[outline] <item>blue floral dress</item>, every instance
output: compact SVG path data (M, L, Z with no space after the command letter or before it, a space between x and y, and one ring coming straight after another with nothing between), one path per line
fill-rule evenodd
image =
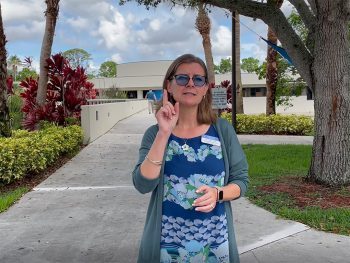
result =
M202 185L215 186L223 186L225 173L224 164L221 146L203 142L203 136L192 138L185 140L181 138L171 135L169 139L168 146L166 152L166 160L164 174L164 193L162 213L161 250L161 263L200 263L229 262L228 236L226 215L224 207L224 203L217 203L215 209L208 213L195 211L194 207L192 206L193 202L199 195L195 193L196 189ZM218 140L218 135L213 125L211 125L206 134L215 138Z

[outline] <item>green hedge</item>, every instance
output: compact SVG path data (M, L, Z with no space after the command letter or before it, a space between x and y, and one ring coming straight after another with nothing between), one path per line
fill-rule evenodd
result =
M38 172L42 171L51 164L53 164L61 155L72 153L77 150L82 143L83 137L83 133L81 127L74 125L66 127L50 126L46 127L42 130L31 132L20 130L13 131L13 136L10 138L0 138L0 183L5 184L10 183L25 176L27 174L33 172Z
M293 135L312 135L313 133L314 122L312 118L308 116L300 115L283 115L279 114L267 116L263 114L257 115L253 115L237 114L237 133L244 134L260 134ZM232 119L231 113L222 113L221 117L227 119L230 123Z

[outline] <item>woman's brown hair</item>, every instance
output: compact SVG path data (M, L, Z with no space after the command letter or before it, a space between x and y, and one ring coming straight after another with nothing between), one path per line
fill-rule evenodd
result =
M203 69L207 80L208 72L206 65L203 60L191 54L184 54L173 61L173 62L169 67L164 78L163 83L163 90L167 88L168 81L172 79L176 72L179 66L186 63L196 63L200 65ZM217 118L216 114L212 109L212 97L211 88L209 84L207 92L198 106L197 116L197 120L199 124L211 124L215 122ZM175 101L172 95L168 92L168 98L171 103L175 105ZM157 112L162 105L162 101L161 99L157 106Z

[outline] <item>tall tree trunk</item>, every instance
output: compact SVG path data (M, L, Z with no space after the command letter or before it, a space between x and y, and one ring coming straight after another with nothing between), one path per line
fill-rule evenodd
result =
M292 1L313 36L310 40L313 46L306 47L288 22L283 12L270 5L251 0L218 1L214 0L205 0L206 4L229 10L237 9L242 15L261 19L272 28L292 59L295 66L305 81L315 94L314 106L315 110L315 132L311 165L309 171L309 178L327 185L340 186L350 184L350 71L350 60L348 24L350 10L349 1L342 0ZM306 5L310 4L312 11Z
M204 50L206 63L208 71L208 79L209 83L215 83L215 75L213 57L212 52L210 35L211 25L210 18L209 18L207 13L203 4L199 4L198 7L198 15L196 21L196 28L201 35L202 37L202 42Z
M1 10L1 2L0 5L0 137L10 137L11 135L11 131L9 111L7 104L7 96L8 98L7 91L6 79L7 77L7 63L6 58L7 60L5 44L6 46L6 37L4 33Z
M235 14L236 19L234 24L235 28L235 39L234 37L235 45L235 49L236 58L235 62L231 62L236 64L236 113L242 114L244 113L243 102L243 93L241 76L240 49L240 31L239 14L236 10L236 16Z
M266 115L271 115L276 113L276 109L275 105L276 99L276 90L278 77L277 62L277 51L268 45L267 50L267 54L266 77L266 90L267 88L266 97ZM275 44L277 44L277 37L270 27L268 27L268 32L267 37L269 41Z
M313 68L313 80L315 95L314 103L315 113L315 132L312 155L312 160L309 172L309 179L325 184L335 186L350 184L350 70L350 61L348 23L341 6L332 1L318 1L318 13L315 34L315 50Z
M277 51L276 51L268 45L267 50L267 54L266 83L266 87L267 91L266 96L266 115L269 115L276 114L276 91L278 78L277 59ZM278 40L276 35L270 27L268 27L267 39L274 44L277 44L277 40ZM276 6L280 9L283 3L283 0L276 0Z
M51 55L53 41L55 30L56 23L59 11L59 0L46 0L47 9L45 13L46 19L45 31L42 43L40 58L40 71L38 88L37 97L37 101L39 105L43 105L45 103L46 99L48 76L47 62L46 61Z

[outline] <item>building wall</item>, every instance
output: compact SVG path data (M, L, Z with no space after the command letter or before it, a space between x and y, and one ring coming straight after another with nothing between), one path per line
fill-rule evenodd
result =
M168 60L166 61L147 61L119 64L117 67L117 78L97 78L92 80L96 88L105 89L105 88L114 87L128 92L128 98L144 99L144 95L149 89L158 90L162 90L162 83L167 70L172 62ZM241 73L242 79L244 102L244 111L249 114L265 112L266 90L266 79L259 79L255 73ZM309 115L313 115L313 100L306 100L306 96L302 96L293 98L293 107L288 109L281 107L277 107L277 112L284 113L300 113ZM219 84L225 80L231 81L232 73L226 73L224 74L216 74L215 77L216 83Z
M96 139L100 136L104 134L109 130L119 121L138 112L147 108L147 100L128 100L125 101L92 105L83 105L81 113L81 125L83 129L84 133L84 144L90 143Z
M148 61L134 62L128 63L118 64L117 69L117 76L120 77L143 76L163 76L165 75L168 68L171 65L172 61L170 60L163 60L165 61L159 60L161 61Z
M90 81L94 84L96 89L104 89L112 87L128 91L147 90L151 89L155 90L162 89L163 80L167 70L173 61L165 60L167 61L147 61L119 64L117 67L117 78L95 78ZM246 73L242 72L242 84L244 88L257 87L265 87L266 85L265 80L259 80L258 76L254 73ZM231 80L232 73L227 73L223 74L215 74L216 83L219 84L225 80Z
M298 97L292 97L291 102L293 106L289 107L276 106L276 112L282 114L292 114L314 116L314 100L307 100L307 96L300 96ZM243 97L244 109L244 114L262 114L266 113L266 97Z

